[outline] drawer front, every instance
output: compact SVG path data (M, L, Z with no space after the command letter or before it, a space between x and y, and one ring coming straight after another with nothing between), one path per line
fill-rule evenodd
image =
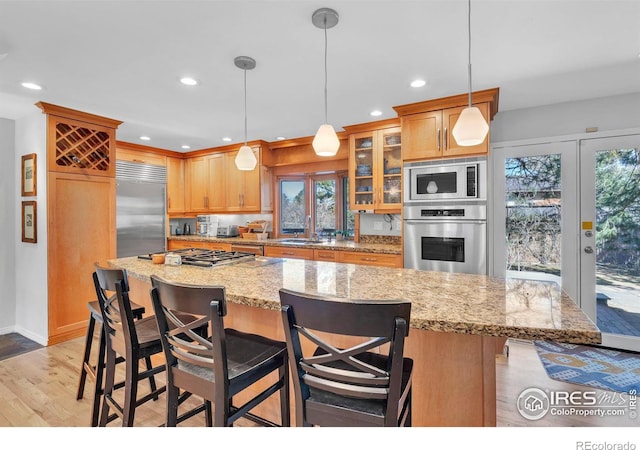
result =
M200 242L199 248L204 248L212 250L224 251L229 252L231 251L231 244L229 243L207 242Z
M325 261L336 262L340 259L338 259L338 255L336 251L328 250L319 250L315 249L314 252L314 259L318 261Z
M310 260L314 259L314 253L313 249L306 249L285 247L281 247L265 246L264 250L265 256L270 257L289 258Z
M198 247L202 244L202 242L192 241L179 241L169 240L167 245L168 251L173 250Z
M385 267L398 268L402 267L402 259L401 255L379 254L374 253L352 252L342 252L341 258L341 262L348 263L366 265L381 266Z

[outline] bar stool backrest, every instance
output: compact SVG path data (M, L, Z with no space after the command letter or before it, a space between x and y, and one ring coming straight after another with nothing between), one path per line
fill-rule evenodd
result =
M298 421L307 425L316 423L307 414L309 410L307 401L312 395L312 390L324 400L334 398L345 406L339 411L348 411L349 399L374 400L384 403L387 424L397 424L399 403L403 384L404 344L409 328L411 302L396 300L347 300L322 296L317 296L281 289L280 293L282 316L292 371ZM336 344L341 338L345 343L344 337L358 337L355 344L345 347ZM324 420L329 420L333 412L327 412ZM350 424L346 412L343 424Z

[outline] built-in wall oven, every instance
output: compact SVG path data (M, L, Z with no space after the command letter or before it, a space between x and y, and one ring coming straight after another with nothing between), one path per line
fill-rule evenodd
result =
M431 203L417 204L404 207L404 267L423 270L476 274L487 274L486 225L486 202L465 203L461 202L456 204Z

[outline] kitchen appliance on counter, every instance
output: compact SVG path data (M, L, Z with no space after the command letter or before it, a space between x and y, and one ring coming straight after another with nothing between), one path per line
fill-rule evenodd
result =
M487 274L487 246L486 202L450 202L445 205L441 203L423 203L404 207L404 267L414 269L473 274Z
M196 219L196 232L198 236L213 237L217 237L218 233L218 215L198 215Z
M487 157L479 157L475 158L466 158L408 163L404 167L404 205L418 202L433 201L440 201L445 202L450 201L473 200L486 201L487 191Z
M170 253L179 255L181 259L181 264L186 265L190 265L202 267L216 267L228 264L250 261L255 259L255 255L251 253L236 251L229 252L225 251L196 248L187 248L170 251ZM149 254L138 255L138 259L152 260L153 256Z
M143 253L165 252L166 248L166 207L166 167L117 160L116 165L116 212L117 258L133 256Z
M239 230L237 225L218 225L217 230L217 237L235 237L239 236Z

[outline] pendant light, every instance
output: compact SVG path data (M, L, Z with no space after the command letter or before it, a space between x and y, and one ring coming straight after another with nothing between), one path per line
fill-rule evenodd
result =
M235 66L243 70L244 74L244 144L240 149L235 159L235 163L238 170L247 171L255 170L257 160L251 148L247 144L247 95L246 78L247 70L255 69L256 63L254 59L246 56L239 56L234 59Z
M324 29L325 46L324 61L324 72L325 78L324 89L325 123L320 126L313 140L312 145L316 154L320 156L332 156L336 154L340 146L340 142L332 125L328 124L327 115L327 29L334 27L338 23L339 17L338 13L334 10L329 8L322 8L315 11L312 15L312 22L316 27Z
M468 76L469 86L468 101L469 105L461 113L452 131L453 136L459 146L472 146L481 144L484 140L489 130L489 127L480 110L476 107L472 106L472 87L471 64L471 0L468 0Z

